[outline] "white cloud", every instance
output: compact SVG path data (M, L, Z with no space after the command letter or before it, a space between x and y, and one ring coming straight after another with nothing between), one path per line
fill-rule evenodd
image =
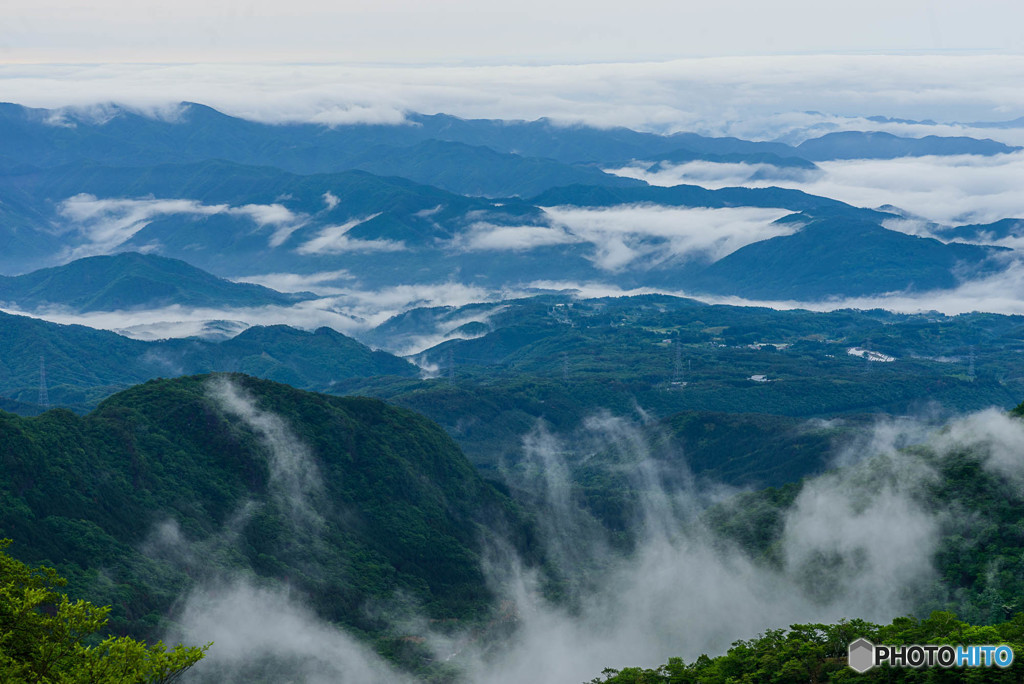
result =
M469 251L492 250L508 250L513 251L528 250L540 247L579 242L578 238L567 232L562 227L552 227L528 225L520 226L500 226L482 222L478 222L470 226L470 232L456 241L455 246Z
M765 163L724 163L704 161L694 161L677 164L667 162L656 164L640 161L619 168L605 169L609 173L629 178L634 178L659 186L672 186L682 184L698 185L715 189L725 187L745 186L754 183L751 179L755 174L772 184L776 184L777 180L790 179L804 180L817 174L814 170L780 167Z
M263 205L251 204L235 207L226 204L208 205L195 200L183 199L102 199L83 193L68 198L58 205L58 214L71 222L68 227L78 233L85 243L66 248L62 258L69 260L112 252L158 217L172 215L202 217L223 214L246 217L260 226L268 225L277 227L270 239L270 247L278 246L295 230L304 223L305 218L295 214L281 204Z
M266 325L283 324L310 330L324 326L343 332L357 331L368 326L366 322L335 306L335 299L326 298L300 302L289 307L277 306L234 308L195 308L176 305L151 310L75 312L59 307L50 307L29 312L8 308L0 308L3 312L36 318L62 324L76 324L120 333L130 337L147 340L182 337L210 332L212 336L221 337L224 330L237 331L253 325Z
M792 212L787 210L766 208L678 208L655 205L626 205L607 208L548 207L543 209L552 222L580 240L592 243L596 246L595 262L602 270L615 271L641 257L648 256L660 261L670 258L706 258L714 261L750 243L795 232L798 226L791 224L773 224L776 220Z
M412 684L413 680L393 667L368 647L335 625L320 618L305 605L298 594L287 589L259 587L251 581L236 579L229 582L216 583L210 582L197 588L186 597L171 640L199 644L213 641L215 645L193 671L194 676L228 682L237 682L259 674L260 667L273 663L287 663L292 680L321 684Z
M563 573L563 592L575 599L571 610L544 601L535 578L505 553L496 553L487 567L517 616L518 633L488 652L469 643L450 662L467 670L471 682L584 681L599 674L602 667L657 666L673 655L692 661L701 654L718 655L738 638L751 638L763 630L808 622L832 622L853 616L883 622L917 608L909 597L934 585L933 557L947 517L925 509L917 498L923 484L929 482L933 472L914 455L896 455L881 439L870 443L880 450L862 451L863 464L806 482L783 521L784 529L776 547L781 561L778 565L757 562L703 525L698 513L724 492L697 485L678 460L664 461L636 424L606 414L587 419L576 434L553 436L538 428L524 439L519 465L505 472L514 490L529 492L538 509L538 535L547 555ZM594 452L619 457L616 477L625 478L638 497L638 513L625 522L637 541L635 552L627 557L611 551L607 532L578 504L570 471Z
M119 332L142 340L195 335L222 337L252 325L283 324L305 329L327 326L344 333L356 335L378 325L394 315L416 307L461 306L473 303L492 302L550 292L571 293L580 298L631 296L656 293L692 298L705 303L819 311L878 308L905 313L939 312L950 315L979 311L1024 315L1024 263L1014 259L1003 273L964 283L955 289L908 294L900 293L879 296L808 301L790 300L754 300L731 296L710 296L666 288L648 287L628 289L598 281L590 282L535 280L495 290L456 282L397 286L374 290L361 289L358 285L344 286L347 275L343 270L306 275L270 274L239 279L275 287L282 290L313 290L329 296L292 305L251 308L220 309L173 306L150 311L73 313L56 307L30 312L1 307L0 311L66 324L78 324ZM444 338L444 331L418 342L399 345L402 351L415 353L417 346Z
M327 226L319 230L316 236L299 246L296 250L299 254L333 254L345 252L400 251L407 249L403 243L389 240L366 240L350 238L346 235L351 229L380 215L379 212L370 216L353 219L341 225Z
M434 330L427 334L397 335L388 339L385 345L388 350L399 356L411 356L451 339L474 339L486 335L489 330L490 319L494 316L508 308L507 305L498 305L487 309L475 311L467 315L452 317L439 316L434 325ZM471 335L457 329L470 323L480 323L488 326L488 330ZM438 370L437 366L431 364L425 359L419 358L413 360L424 369L435 374Z
M180 214L208 216L227 211L227 205L204 205L196 201L180 199L170 200L147 199L143 200L117 199L99 199L94 196L82 193L71 197L58 205L58 213L71 221L71 226L87 241L78 247L66 249L64 257L68 260L89 256L109 253L128 240L158 216Z
M804 0L778 0L770 5L749 0L682 5L670 0L643 0L629 5L609 0L552 2L522 0L513 11L494 1L446 0L441 9L411 0L379 0L373 4L338 5L316 0L296 0L285 7L267 0L251 0L242 7L191 0L165 5L103 0L84 7L72 0L10 0L5 5L6 19L2 54L8 61L78 63L121 61L182 62L272 59L292 64L334 62L430 64L445 63L569 63L692 56L843 53L995 51L1019 53L1023 45L1015 29L1024 19L1019 5L998 0L977 0L969 6L949 1L928 3L876 0L821 8ZM784 68L768 78L788 77ZM890 85L883 76L877 85L882 90Z
M297 215L282 205L277 203L270 205L261 205L251 204L229 209L226 214L246 216L261 226L267 225L274 226L275 229L268 242L270 247L278 247L284 243L292 233L307 224L307 218L301 215Z
M328 191L323 194L323 200L325 204L328 211L332 210L337 207L340 202L339 198L329 191Z
M416 307L455 306L526 296L523 289L490 290L456 282L396 286L375 290L364 290L356 286L342 287L333 276L345 279L344 271L300 276L289 274L273 274L243 279L251 283L291 282L304 289L315 289L318 282L335 282L334 286L321 289L331 296L299 302L291 306L276 306L229 308L194 308L177 305L150 310L74 312L62 307L48 307L29 312L2 306L0 311L62 324L77 324L120 333L133 338L148 340L184 337L195 335L222 338L232 332L236 333L250 326L282 324L309 330L326 326L351 336L374 327L397 314Z
M404 111L443 112L471 118L534 119L545 116L561 122L585 122L600 126L624 125L646 129L677 130L768 139L820 126L812 135L835 129L877 129L919 135L932 129L866 121L863 116L879 113L902 118L954 121L1006 120L1024 113L1024 90L1010 86L1024 79L1024 57L1012 55L935 56L849 55L804 55L767 57L728 57L631 63L613 62L551 66L358 66L338 64L152 64L105 64L83 65L0 64L0 79L6 99L34 106L55 107L117 101L151 111L163 110L180 101L199 101L234 115L272 122L299 121L390 123L402 121ZM1024 131L991 130L978 134L1021 141ZM968 132L952 126L935 131L944 134Z
M328 295L341 294L345 292L343 288L332 286L328 283L346 280L351 280L355 277L345 270L317 272L310 274L272 273L233 278L232 281L257 284L282 292L299 292L310 291L320 295Z
M916 293L894 293L877 296L844 298L836 298L820 301L776 300L754 300L737 297L726 297L698 295L693 297L707 303L741 306L760 306L783 310L788 309L805 309L813 311L831 311L843 309L881 309L904 313L922 313L936 311L949 315L977 312L986 312L1010 315L1024 315L1024 264L1015 259L1005 271L988 277L966 282L951 290L939 290Z
M700 162L664 167L660 171L649 172L638 166L616 169L614 173L642 179L654 185L665 186L689 183L715 188L736 185L755 187L773 186L798 189L813 194L837 199L856 206L873 208L889 204L930 220L946 224L985 223L1008 217L1024 217L1024 196L1019 190L1024 184L1024 152L990 156L971 155L908 157L889 160L852 160L817 162L823 173L803 179L785 178L751 181L740 178L735 165Z

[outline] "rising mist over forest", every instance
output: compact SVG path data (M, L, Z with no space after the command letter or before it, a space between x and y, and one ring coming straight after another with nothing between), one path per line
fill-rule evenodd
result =
M423 3L181 2L159 8L116 0L15 2L0 29L0 597L0 677L3 681L556 683L942 681L1018 681L1022 668L860 667L849 644L1005 645L1024 654L1024 199L1024 57L1018 32L1024 11L1001 3L893 2L823 7L799 1L714 3Z

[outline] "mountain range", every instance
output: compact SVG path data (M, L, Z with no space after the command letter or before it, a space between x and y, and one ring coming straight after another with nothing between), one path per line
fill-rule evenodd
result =
M729 297L818 303L836 298L1013 288L1021 219L931 222L895 205L861 206L801 190L839 169L876 168L886 160L945 156L1001 165L1021 149L989 140L837 130L799 144L530 121L467 120L443 114L409 114L398 124L264 124L184 102L156 116L114 106L47 110L0 104L0 386L0 534L21 561L58 567L72 594L112 608L111 632L176 641L223 626L207 662L223 657L234 634L282 625L281 650L246 644L244 665L198 675L202 681L280 681L334 659L333 672L380 657L429 682L482 681L518 647L572 634L618 637L618 619L670 614L665 639L689 633L693 606L674 600L753 586L773 587L807 611L834 610L839 579L892 574L870 539L851 545L838 528L865 515L882 530L904 516L923 584L899 583L908 610L956 607L974 621L995 624L1009 619L1020 591L1020 494L1011 458L1021 427L1004 412L1024 398L1024 316L738 306ZM641 179L678 173L685 183L660 188ZM848 497L849 513L843 521L826 516ZM947 412L981 411L966 419L947 420ZM923 415L913 426L890 415Z

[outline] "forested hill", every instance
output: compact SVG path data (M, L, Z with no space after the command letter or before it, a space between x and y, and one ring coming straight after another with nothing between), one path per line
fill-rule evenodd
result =
M242 375L210 375L151 381L113 396L84 418L60 409L30 419L0 412L0 537L14 538L10 553L24 562L54 565L70 579L70 592L100 605L113 604L113 628L148 638L160 633L173 604L199 582L243 576L284 582L308 597L322 617L382 637L382 627L362 611L367 601L401 595L435 619L485 615L491 597L481 572L480 545L488 530L499 526L518 545L529 533L512 503L480 478L451 439L423 416L372 399L325 396Z
M343 378L391 375L418 376L417 366L385 352L377 351L327 327L306 331L282 325L253 326L232 338L219 342L194 338L142 341L79 325L62 325L24 316L9 315L0 311L0 347L6 351L0 369L0 392L9 402L0 408L23 414L39 410L27 403L37 400L41 356L46 367L49 399L55 405L89 409L112 392L155 377L213 372L241 372L305 388L326 387Z
M124 252L108 256L86 257L58 267L43 269L15 277L0 277L0 302L15 303L23 312L53 305L65 306L74 311L104 311L155 308L172 305L210 307L285 305L314 297L310 294L287 294L254 284L233 282L219 278L179 260L135 252Z

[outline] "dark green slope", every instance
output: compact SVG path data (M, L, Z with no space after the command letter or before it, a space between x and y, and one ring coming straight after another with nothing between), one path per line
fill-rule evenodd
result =
M114 391L159 375L161 370L141 360L152 344L127 338L108 331L102 331L78 325L61 325L23 316L0 313L0 394L24 402L35 402L38 396L41 357L45 359L51 401L58 404L75 405L96 401Z
M715 481L741 485L780 486L825 469L832 454L834 443L854 429L849 425L837 427L784 416L752 413L718 413L699 411L675 414L662 421L661 426L680 448L688 466L694 473Z
M967 273L976 276L995 272L1006 267L993 258L998 249L955 243L945 244L935 239L913 236L886 229L876 223L838 218L813 221L794 234L774 238L745 246L711 265L696 278L695 285L704 291L758 298L797 299L817 299L832 296L855 296L906 290L921 291L954 288Z
M424 417L371 399L330 397L240 375L191 377L147 382L110 398L84 418L59 409L30 420L0 413L0 535L15 538L12 554L26 561L54 563L73 579L77 593L114 606L117 628L146 634L168 614L176 595L204 577L243 572L285 581L307 596L323 617L374 632L382 627L360 611L364 602L401 592L421 605L431 617L467 617L486 607L490 598L479 567L480 539L491 526L502 526L516 534L525 534L510 503L482 481L448 436ZM279 417L291 452L305 450L319 475L316 484L282 499L267 440L219 400L216 382L229 381L260 411ZM181 567L169 556L145 552L159 525L172 519L194 551L205 554L198 567ZM312 522L295 520L293 512L308 504ZM240 537L234 542L226 532L230 525Z
M376 375L415 376L419 371L413 364L385 352L373 350L352 338L325 327L309 332L282 325L269 326L255 326L230 339L214 345L196 345L192 340L169 340L163 343L155 353L163 352L170 363L179 363L191 372L232 371L244 373L302 387L326 386L345 378Z
M78 311L104 311L138 308L156 308L169 305L225 307L288 305L305 297L301 295L285 294L258 285L235 283L219 278L179 260L133 252L127 252L114 255L83 258L62 266L40 270L16 277L0 277L0 301L28 310L56 304Z
M572 433L584 417L604 409L619 415L635 415L637 405L650 416L665 419L682 411L712 416L679 433L687 453L694 456L693 468L737 484L781 482L814 470L821 463L814 430L801 433L798 421L751 418L713 432L717 414L754 412L806 418L869 413L912 413L935 402L951 410L975 410L994 405L1011 407L1024 390L1019 358L1024 345L1024 318L974 313L950 317L939 314L907 315L876 311L819 312L711 305L672 296L646 296L584 300L567 297L539 297L487 305L413 310L382 324L374 343L404 346L419 336L447 336L469 319L478 319L469 339L450 339L418 356L423 366L437 366L440 377L434 379L376 378L341 382L329 391L370 394L423 413L448 429L477 466L494 469L502 458L515 459L523 436L541 419L559 433ZM893 363L873 363L847 353L856 346L896 357ZM754 375L767 375L768 382L752 381ZM971 373L971 348L976 360Z
M113 333L76 325L68 326L0 312L0 395L19 402L35 402L38 397L41 356L45 361L49 399L53 404L88 409L113 392L152 378L213 371L239 371L287 382L305 388L326 387L344 378L378 375L417 376L419 371L413 364L383 352L374 351L359 342L325 327L311 333L284 326L256 327L221 343L192 338L148 342L130 339ZM36 408L15 402L8 410L35 412Z

